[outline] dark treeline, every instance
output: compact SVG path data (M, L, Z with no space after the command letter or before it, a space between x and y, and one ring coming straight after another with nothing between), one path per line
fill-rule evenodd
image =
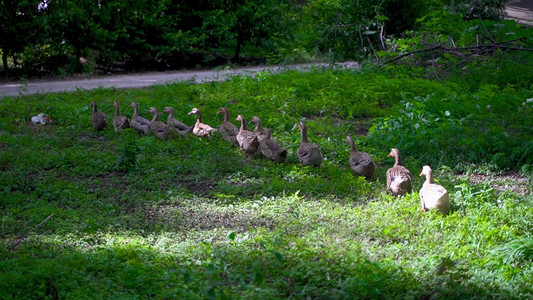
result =
M461 6L456 3L463 3L463 13L475 13L472 3L482 0L447 1L443 0L200 0L191 1L145 0L1 0L0 13L0 51L2 55L1 73L13 76L36 76L66 74L77 72L98 73L138 70L160 70L211 67L219 65L293 62L306 61L315 58L335 60L359 59L378 49L385 49L387 36L400 35L405 31L414 29L417 19L432 9L455 3L454 9ZM500 4L506 1L496 0Z

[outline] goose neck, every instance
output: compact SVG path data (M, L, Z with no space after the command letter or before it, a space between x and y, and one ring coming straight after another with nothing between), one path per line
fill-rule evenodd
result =
M223 122L229 122L229 112L227 110L223 110Z
M159 116L159 115L158 111L154 111L153 114L152 122L157 121Z
M350 146L351 152L357 152L357 148L353 139L349 139L349 141L348 141Z
M395 156L395 166L400 166L402 165L402 161L399 153L395 153L394 158Z
M307 143L309 142L308 139L307 129L306 127L302 127L301 130L301 142Z
M432 171L428 171L426 174L426 183L430 184L434 183L433 174L432 176Z
M240 116L242 117L239 118L241 123L240 129L241 131L243 130L247 130L246 123L244 117Z
M170 123L174 120L174 110L171 108L170 107L167 119L167 123L171 124Z

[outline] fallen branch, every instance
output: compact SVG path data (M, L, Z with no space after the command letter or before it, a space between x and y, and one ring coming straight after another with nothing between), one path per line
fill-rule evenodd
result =
M464 55L466 50L471 55L475 55L491 50L498 49L505 50L526 51L533 52L533 48L527 48L516 46L506 46L511 41L505 41L507 42L496 43L485 45L474 46L458 47L445 47L442 43L438 45L424 49L415 50L398 56L383 63L383 65L388 64L414 54L427 52L440 51L450 53L455 55L460 56ZM461 53L461 55L458 54Z
M15 242L12 246L8 247L8 250L12 251L15 247L16 247L31 233L36 229L41 226L49 220L54 214L52 214L47 217L47 218L37 225L35 226L29 231L25 234L21 236L18 237Z
M402 59L404 57L419 53L428 52L433 51L437 49L441 49L442 48L442 44L439 44L439 45L429 48L416 50L403 54L392 59L383 63L384 64L388 64L395 61Z

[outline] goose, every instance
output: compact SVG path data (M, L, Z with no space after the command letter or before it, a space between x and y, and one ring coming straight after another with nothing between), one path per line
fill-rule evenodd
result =
M253 116L250 122L251 123L255 123L256 125L253 132L258 138L259 142L261 142L266 136L266 132L267 128L262 128L262 126L260 118L256 116Z
M239 131L239 130L236 125L235 125L229 121L229 112L227 108L225 107L221 107L217 114L223 114L224 119L222 123L219 127L219 131L224 139L225 140L235 146L239 146L239 144L236 138Z
M120 115L120 111L118 102L114 100L113 104L115 111L113 119L113 125L115 133L118 133L123 129L130 127L130 123L127 117L122 115Z
M134 113L131 119L130 124L131 127L138 132L142 134L148 134L150 131L150 121L147 119L143 117L139 116L139 107L137 102L131 102L130 107L133 107L134 111Z
M150 107L149 112L149 113L153 114L153 118L151 121L149 126L154 135L160 139L164 140L168 139L170 131L169 132L169 127L164 123L160 121L158 121L159 113L157 109L153 107Z
M169 115L167 119L167 125L177 129L180 131L187 131L193 126L188 126L184 123L176 119L175 118L175 113L173 107L168 106L164 108L163 113L168 113Z
M197 108L193 108L188 114L188 115L195 114L197 119L196 123L193 127L193 134L200 137L204 137L209 138L212 132L218 131L217 130L210 126L204 123L202 123L201 118L201 113L199 109Z
M168 114L167 123L168 128L169 126L169 131L179 133L177 134L183 137L190 133L192 133L193 129L193 126L188 126L185 124L175 119L174 115L174 110L172 107L166 106L162 112Z
M426 176L426 180L423 184L422 188L420 189L419 194L421 201L421 211L426 212L430 209L437 209L440 213L445 214L449 213L450 207L450 202L449 195L446 189L442 186L434 183L432 171L430 167L426 165L427 166L423 166L420 176Z
M368 153L357 150L354 140L351 136L347 136L345 141L350 145L349 165L354 174L361 176L363 176L368 179L372 178L374 174L375 170L375 164L373 160Z
M323 157L319 147L315 144L309 142L307 133L307 129L306 125L303 121L298 124L301 134L301 140L300 145L297 151L297 155L301 164L305 166L309 165L319 167L323 159Z
M393 167L387 170L386 174L387 178L387 187L390 192L395 195L405 195L405 193L412 193L412 176L409 170L403 166L399 150L394 147L388 155L388 157L395 157L395 163Z
M96 102L93 101L91 104L92 108L92 114L91 118L92 120L92 124L95 130L100 131L104 130L107 126L108 122L107 123L107 118L105 113L97 110L97 106Z
M240 147L245 153L250 154L254 154L258 150L259 142L257 137L252 132L247 130L245 120L243 115L238 115L235 121L240 121L241 125L238 133L236 137Z
M283 163L286 159L287 155L287 150L281 147L279 143L271 137L271 133L270 129L265 128L266 136L259 143L258 149L263 156L268 159L279 163Z

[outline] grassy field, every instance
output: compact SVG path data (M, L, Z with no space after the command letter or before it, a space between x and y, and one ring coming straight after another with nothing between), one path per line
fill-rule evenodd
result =
M532 86L454 79L442 82L385 71L343 71L317 70L305 73L290 71L277 75L262 73L254 78L238 77L223 83L194 84L179 83L138 90L103 89L0 99L0 259L0 294L2 299L157 298L210 299L349 299L358 298L461 299L468 298L531 299L533 295L533 187L533 95ZM216 126L221 123L221 116L214 113L222 106L228 106L231 120L241 113L249 120L256 114L290 154L285 164L276 164L256 156L250 159L217 135L210 141L193 137L162 141L153 136L141 136L129 128L117 136L111 128L97 133L90 124L90 101L96 101L111 121L113 100L120 103L123 114L131 116L130 101L140 102L140 114L150 119L148 107L174 106L177 118L191 125L196 119L186 115L194 106L201 109L204 122ZM392 147L400 148L405 164L415 176L429 163L439 183L448 189L452 200L452 212L446 216L420 212L418 191L424 178L415 178L415 192L400 198L386 193L385 172L394 162L387 155ZM356 144L373 156L379 168L371 182L351 175L347 161L349 149L344 140L347 135L356 136ZM300 137L295 125L300 120L307 121L310 141L319 144L326 159L320 168L299 166L296 154ZM55 122L51 125L31 125L30 118L40 112L48 113Z

